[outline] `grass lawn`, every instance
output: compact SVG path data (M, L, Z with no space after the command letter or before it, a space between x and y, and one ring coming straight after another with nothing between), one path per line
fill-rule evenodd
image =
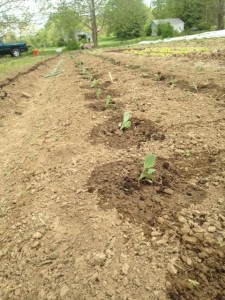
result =
M132 44L136 44L142 41L152 41L162 39L162 37L160 36L151 37L153 36L147 36L125 40L120 40L117 38L112 36L108 37L103 35L101 36L100 34L99 39L99 48L108 47L114 47L127 46ZM191 32L184 32L178 36L188 35L192 35L202 33L207 31L197 31L193 32L189 31Z
M161 37L143 37L126 40L119 40L118 38L114 37L99 36L99 48L108 47L113 47L126 46L131 44L135 44L141 41L154 40L156 40L160 38Z
M56 48L47 48L45 49L37 49L40 51L40 55L36 56L32 56L31 50L26 53L22 53L21 56L17 58L9 56L4 56L4 57L0 59L0 79L4 79L7 75L11 73L20 71L26 67L32 66L32 65L44 60L48 58L48 56L53 55L57 52L55 52Z

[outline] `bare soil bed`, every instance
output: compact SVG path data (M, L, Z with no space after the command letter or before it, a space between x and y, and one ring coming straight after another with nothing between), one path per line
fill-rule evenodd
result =
M0 299L35 299L42 300L67 299L87 300L91 299L136 300L225 300L225 141L224 40L210 41L190 42L193 48L201 46L210 49L209 53L180 55L176 54L164 57L135 55L120 49L107 51L82 51L63 56L63 73L56 77L44 78L55 66L61 58L56 58L1 85L0 98L0 165ZM138 181L145 157L150 153L156 155L156 166L152 184ZM124 112L130 112L132 128L122 131L119 126L122 121ZM89 79L81 71L85 66L98 82L96 87L91 88ZM109 94L116 108L105 109L106 98ZM101 88L101 94L96 93Z
M165 134L160 132L159 128L157 128L155 124L148 120L143 120L135 118L132 118L132 123L131 127L127 130L122 131L119 125L122 121L122 115L120 112L120 117L118 114L109 119L104 123L94 127L91 133L91 139L94 144L99 143L104 143L110 147L117 148L126 148L135 146L140 149L141 143L152 140L163 141L165 138Z

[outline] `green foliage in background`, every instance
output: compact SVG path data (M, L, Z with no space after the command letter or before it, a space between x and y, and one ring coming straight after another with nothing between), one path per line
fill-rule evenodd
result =
M110 0L106 6L105 12L106 18L106 26L109 33L113 33L119 38L125 38L140 37L143 33L144 26L147 18L147 13L148 11L146 6L144 5L142 0Z
M174 30L170 23L161 23L163 24L159 24L157 27L158 32L157 30L157 32L159 36L162 36L162 38L166 38L173 37L174 35Z

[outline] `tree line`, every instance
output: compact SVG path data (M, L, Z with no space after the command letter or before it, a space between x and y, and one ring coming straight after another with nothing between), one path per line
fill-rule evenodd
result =
M218 30L224 29L224 20L225 0L153 0L153 13L156 19L173 18L179 18L183 20L185 24L186 28L196 27L200 30L209 30L213 26L217 27Z
M62 46L66 42L75 40L74 31L92 32L94 46L98 48L98 37L100 32L106 35L112 34L121 39L127 39L150 34L150 27L152 19L179 18L184 21L186 30L195 28L199 30L220 29L224 29L224 12L225 0L153 0L151 7L146 6L142 0L62 0L58 2L57 6L53 5L50 0L39 0L40 14L49 12L47 21L43 27L34 34L29 34L29 39L30 43L38 46ZM0 0L0 35L5 35L11 33L19 28L28 28L32 20L32 14L27 13L27 8L26 4L30 1L22 0ZM17 13L13 14L16 8Z

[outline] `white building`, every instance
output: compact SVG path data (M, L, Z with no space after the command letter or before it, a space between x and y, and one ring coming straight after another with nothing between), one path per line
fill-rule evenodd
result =
M92 41L92 34L90 33L79 31L75 31L74 36L75 34L75 39L76 41L80 41L81 39L85 39L88 43Z
M180 32L184 31L184 22L178 18L174 18L172 19L165 19L157 20L153 20L151 27L152 31L152 36L157 36L158 34L158 28L157 28L159 24L169 23L174 29L180 33Z

